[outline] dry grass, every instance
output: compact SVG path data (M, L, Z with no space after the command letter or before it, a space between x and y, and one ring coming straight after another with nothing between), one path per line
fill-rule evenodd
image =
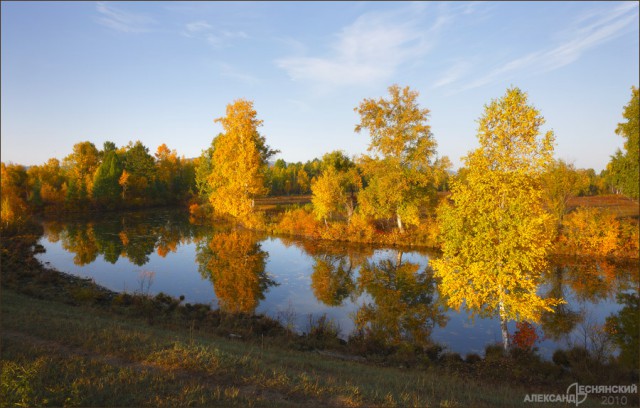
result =
M37 299L5 290L2 294L2 387L0 391L0 406L26 405L113 406L351 406L411 406L430 407L449 406L508 407L521 405L525 394L535 392L531 387L517 387L471 381L441 367L432 367L420 370L376 366L369 364L332 358L325 354L296 351L280 346L220 338L203 331L192 332L151 326L143 320L110 315L108 311Z
M629 217L638 218L640 215L640 205L638 201L619 195L601 195L597 196L574 197L569 200L568 205L568 210L570 211L578 207L588 207L605 209L614 213L619 218L624 218Z

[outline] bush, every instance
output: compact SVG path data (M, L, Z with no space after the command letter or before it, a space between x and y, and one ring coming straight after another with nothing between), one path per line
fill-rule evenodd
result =
M612 254L618 250L618 238L620 231L620 224L613 214L603 209L579 207L565 217L561 230L561 235L559 239L559 252L574 255L599 256L607 256Z
M312 213L302 208L298 208L285 212L282 217L276 228L275 232L314 238L319 238L320 225Z

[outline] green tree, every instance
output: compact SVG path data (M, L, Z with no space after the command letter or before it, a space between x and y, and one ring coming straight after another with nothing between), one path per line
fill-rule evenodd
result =
M269 157L276 153L267 146L264 137L259 134L258 127L262 125L262 121L258 119L252 102L240 99L228 105L226 111L226 116L215 120L223 125L224 132L213 141L212 171L208 179L210 191L209 200L214 210L220 214L227 214L245 222L253 211L254 199L267 193L265 185L265 174Z
M124 154L124 169L129 174L126 187L128 197L132 199L137 203L148 202L155 192L154 185L157 171L154 157L149 154L149 149L139 140L134 143L130 142Z
M208 200L211 193L211 187L209 183L209 177L213 170L213 161L214 143L212 142L209 148L203 150L195 165L195 185L199 196L207 199Z
M499 316L504 348L509 349L508 321L538 321L542 311L551 311L561 300L552 298L542 299L537 293L543 270L547 267L546 256L551 248L553 236L553 217L545 211L543 203L544 190L541 184L541 175L552 161L554 136L550 130L541 136L540 129L545 121L536 109L527 104L527 95L517 88L510 88L503 97L488 104L479 122L478 136L480 147L464 159L467 168L464 182L454 181L450 198L452 204L444 204L439 211L439 220L443 242L443 257L430 261L440 281L440 293L450 306L457 309L464 307L474 315Z
M118 183L123 171L123 167L120 159L115 149L105 151L102 162L95 173L93 183L93 198L98 204L112 208L119 203L122 192L122 187Z
M618 150L612 158L608 170L612 173L613 183L624 194L637 200L639 196L640 170L639 156L640 152L639 137L640 127L639 120L640 114L639 91L637 87L632 87L632 96L630 102L624 107L623 118L627 121L617 124L616 133L626 139L624 145L624 153Z
M366 129L372 139L368 149L374 156L364 156L362 166L368 184L359 195L359 201L363 212L381 218L395 217L398 228L402 232L405 224L418 224L420 209L435 194L433 162L436 144L427 121L429 110L419 108L417 101L418 93L406 87L402 89L394 84L389 89L390 99L365 99L355 110L360 116L360 122L355 128L356 133Z

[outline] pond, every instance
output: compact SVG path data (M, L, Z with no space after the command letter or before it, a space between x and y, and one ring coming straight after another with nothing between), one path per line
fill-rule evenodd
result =
M433 252L278 237L225 226L200 226L191 224L186 213L174 210L155 210L144 212L115 213L80 221L43 221L44 234L40 242L47 251L38 258L56 269L78 276L93 278L95 282L114 291L150 294L165 293L175 297L184 296L184 302L203 303L232 312L262 313L275 318L301 332L307 331L311 320L325 316L337 324L344 339L362 327L389 344L408 341L418 344L439 343L454 352L483 354L486 345L501 341L498 319L471 319L467 313L446 309L439 300L436 282L427 267L429 258L438 255ZM555 261L545 273L545 282L540 291L543 296L561 296L568 302L543 317L536 330L544 338L538 345L540 353L548 359L556 348L578 345L593 349L609 346L603 327L606 317L620 312L623 307L615 296L620 293L638 293L638 263L621 265L606 261L571 260ZM510 323L509 328L512 334L516 326Z

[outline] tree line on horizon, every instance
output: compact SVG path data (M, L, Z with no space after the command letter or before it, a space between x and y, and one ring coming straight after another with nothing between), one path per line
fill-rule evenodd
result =
M61 161L53 157L41 165L27 167L16 164L2 164L2 226L28 217L30 213L136 208L183 203L198 197L208 200L212 190L210 179L215 162L224 163L225 157L213 157L216 140L221 144L222 134L196 159L185 159L162 143L153 155L140 140L118 148L112 141L105 142L101 150L88 140L74 144L72 152ZM385 116L383 112L365 112L376 104L374 100L367 100L368 106L360 106L363 122L356 127L356 131L371 130L379 132L369 149L385 156L383 161L370 160L371 156L351 157L340 151L334 151L309 161L289 163L280 158L274 162L268 162L277 151L269 149L263 136L258 146L262 157L256 162L261 186L252 197L313 194L315 214L325 222L332 219L353 217L357 203L363 213L390 220L396 206L395 221L399 230L404 230L403 217L410 224L416 220L419 197L413 187L436 191L449 191L449 180L455 175L459 179L466 177L467 167L462 167L454 175L448 157L436 158L434 136L426 133L422 139L433 143L433 151L426 150L420 153L426 164L431 160L431 187L414 178L425 169L408 173L407 168L396 174L386 171L394 167L391 162L406 153L395 151L398 147L383 145L382 128L377 130L374 115ZM558 158L548 168L545 183L547 187L548 207L562 218L569 197L614 193L638 199L638 148L637 133L638 89L633 87L632 97L623 114L626 122L620 124L615 132L626 139L624 151L618 149L605 169L598 174L592 169L577 169L571 164ZM384 108L388 109L394 104L415 104L417 120L427 123L428 110L420 111L410 90L392 86L396 100ZM398 197L382 197L382 191L388 188L384 184L394 185ZM387 172L384 179L374 175ZM260 120L252 131L257 133ZM255 122L258 115L253 111ZM413 197L407 196L410 189Z

